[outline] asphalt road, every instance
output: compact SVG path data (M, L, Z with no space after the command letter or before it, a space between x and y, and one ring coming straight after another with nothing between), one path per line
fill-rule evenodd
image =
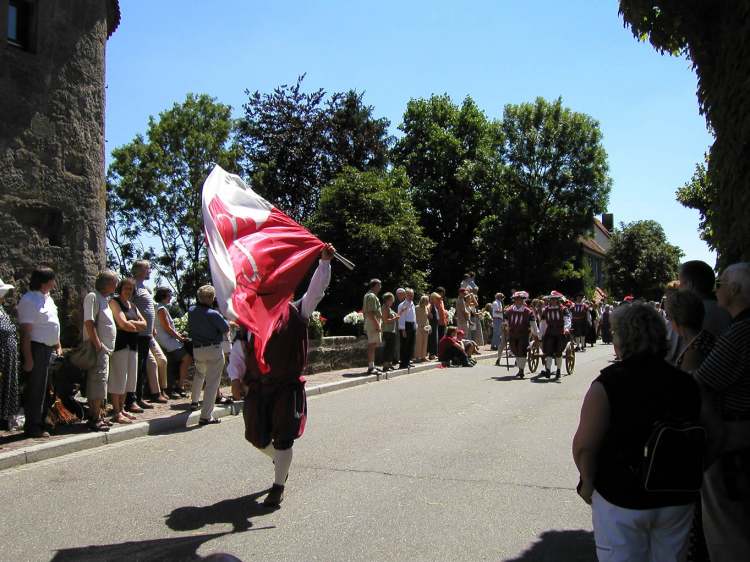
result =
M243 560L344 561L375 560L442 560L595 561L590 510L575 494L577 475L569 450L582 399L591 381L612 357L612 348L601 344L578 356L577 372L558 383L510 380L512 373L485 362L472 369L439 369L311 398L307 434L297 443L285 501L278 511L268 511L259 504L272 479L272 463L243 440L241 417L226 419L222 424L124 442L0 473L1 560L192 560L219 552L231 553Z

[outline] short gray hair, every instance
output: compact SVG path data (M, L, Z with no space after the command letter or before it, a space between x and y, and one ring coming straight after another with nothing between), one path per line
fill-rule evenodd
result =
M95 290L98 292L102 292L106 288L109 283L117 284L119 280L118 275L114 272L110 270L104 270L97 275L95 282Z
M732 283L739 286L740 293L745 300L750 300L750 262L738 262L727 267L724 271L725 282Z
M197 300L202 304L209 306L211 306L216 296L215 288L210 284L199 287L197 291Z
M616 308L612 314L613 336L618 348L621 360L640 353L646 353L655 355L659 357L665 357L667 350L667 341L666 324L663 318L652 306L641 303L633 303L633 304Z

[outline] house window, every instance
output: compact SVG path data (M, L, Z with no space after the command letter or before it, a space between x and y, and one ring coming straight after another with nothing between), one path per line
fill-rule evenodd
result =
M32 50L32 41L34 29L34 2L27 0L9 0L8 4L7 25L7 39L8 43L25 50Z

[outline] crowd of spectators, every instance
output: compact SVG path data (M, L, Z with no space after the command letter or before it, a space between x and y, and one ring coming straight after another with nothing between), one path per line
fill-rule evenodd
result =
M750 559L750 363L750 263L738 263L725 268L717 280L710 265L693 260L681 266L678 280L668 286L662 303L650 303L629 299L613 310L606 308L602 317L602 337L612 337L618 360L600 372L584 399L579 426L573 441L573 456L580 473L579 494L592 508L596 546L600 560L686 560L737 561ZM659 464L661 485L653 485L654 463ZM669 445L673 447L660 457L654 450ZM686 478L696 471L696 479Z
M133 264L131 277L120 278L112 271L103 271L96 277L93 290L82 299L82 354L90 357L79 383L80 396L75 401L81 405L81 416L91 431L108 431L113 424L131 424L142 414L156 405L184 399L189 369L194 368L190 409L200 411L200 425L219 422L212 415L214 403L229 403L232 399L223 397L219 388L232 328L215 307L215 291L210 284L199 288L196 296L197 304L189 308L186 334L177 330L169 308L173 294L170 288L157 287L153 296L146 283L150 276L150 263L141 259ZM11 429L20 411L23 415L23 430L29 438L47 438L51 429L50 407L59 407L51 393L50 366L61 356L59 312L51 295L56 286L55 271L46 267L39 267L30 275L29 290L17 301L17 325L1 305L0 312L0 429ZM14 286L0 281L0 306Z

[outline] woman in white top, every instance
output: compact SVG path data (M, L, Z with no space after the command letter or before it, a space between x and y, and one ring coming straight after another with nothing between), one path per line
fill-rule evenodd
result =
M30 290L22 296L17 306L18 320L21 326L21 346L23 361L23 369L26 374L26 390L24 404L25 420L25 432L31 437L48 439L49 435L44 425L47 414L46 392L48 381L48 371L53 352L61 355L60 326L57 308L49 293L55 288L55 272L47 267L40 267L32 272L29 285Z
M192 358L186 349L184 344L188 339L176 331L175 325L167 306L171 301L173 293L168 287L158 287L155 292L154 299L157 304L155 325L156 339L167 357L168 364L167 368L168 382L171 393L170 397L174 399L187 396L184 388Z

